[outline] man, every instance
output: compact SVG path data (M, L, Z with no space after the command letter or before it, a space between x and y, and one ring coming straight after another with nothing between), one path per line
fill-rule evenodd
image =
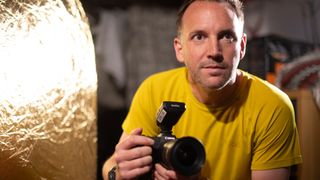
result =
M246 44L246 36L243 32L243 15L241 3L237 0L189 0L182 8L178 18L178 35L173 42L178 61L184 63L186 67L159 73L150 77L142 83L134 98L128 115L123 125L124 131L113 155L104 165L103 174L107 180L109 170L115 167L109 174L115 173L117 179L134 179L149 171L152 167L152 150L153 140L140 134L153 137L159 133L155 120L155 114L163 101L177 101L186 103L186 111L174 127L172 133L178 137L192 136L200 140L206 148L206 162L200 174L190 177L183 177L173 170L166 169L157 163L153 173L155 179L207 179L218 180L251 179L258 180L268 179L276 180L288 179L290 172L290 166L301 163L301 157L292 104L287 96L277 88L266 82L237 68L240 60L244 57Z

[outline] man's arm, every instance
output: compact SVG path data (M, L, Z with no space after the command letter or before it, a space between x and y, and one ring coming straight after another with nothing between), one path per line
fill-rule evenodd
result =
M263 170L256 170L252 171L252 180L288 180L290 176L290 168L277 168L279 169Z
M108 180L108 173L113 167L117 166L116 175L116 180L127 179L133 179L147 172L151 169L152 165L152 155L151 157L153 140L150 138L143 136L141 136L142 130L141 128L133 130L129 135L123 132L120 138L119 142L116 146L114 154L106 161L103 167L102 171L103 179Z
M108 173L113 167L117 166L117 164L115 160L114 159L114 154L110 157L109 158L105 163L104 163L102 171L103 178L104 180L108 180ZM122 142L123 140L127 138L128 135L127 134L123 132L120 138L118 143Z

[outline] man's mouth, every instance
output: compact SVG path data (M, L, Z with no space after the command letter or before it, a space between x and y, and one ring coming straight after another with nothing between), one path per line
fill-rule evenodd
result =
M212 76L221 75L226 68L225 67L225 66L217 64L209 64L202 67L202 69L207 73Z
M224 66L220 65L210 64L212 65L207 65L202 68L209 69L224 69Z

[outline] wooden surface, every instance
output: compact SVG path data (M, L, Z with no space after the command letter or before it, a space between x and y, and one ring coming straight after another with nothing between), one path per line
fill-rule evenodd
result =
M320 160L320 112L316 105L312 95L309 90L296 90L294 91L286 91L286 92L294 103L297 117L297 125L299 133L300 139L301 148L303 160L303 164L298 167L298 174L299 180L318 180L320 177L320 164L319 166Z

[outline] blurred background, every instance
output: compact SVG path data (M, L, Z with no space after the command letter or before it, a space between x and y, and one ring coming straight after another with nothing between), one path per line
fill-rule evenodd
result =
M133 95L140 83L150 74L171 68L182 66L176 60L173 48L173 39L175 35L175 28L176 12L182 1L177 0L82 0L83 6L89 18L95 45L97 69L98 75L98 179L101 179L101 170L103 163L112 153L122 131L121 124L125 117ZM256 75L276 85L288 93L296 108L298 129L300 133L304 163L302 167L297 167L295 179L315 179L320 176L316 163L320 161L319 154L320 150L319 143L316 139L320 137L317 131L320 126L319 108L320 104L320 56L319 52L320 30L320 14L318 10L320 6L320 0L243 0L245 11L245 32L248 36L248 44L245 58L241 63L240 68Z

